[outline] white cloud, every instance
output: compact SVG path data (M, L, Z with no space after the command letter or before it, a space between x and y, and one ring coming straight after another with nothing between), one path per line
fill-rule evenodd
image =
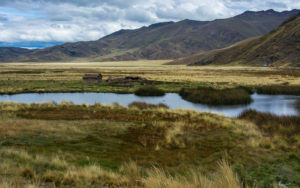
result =
M300 8L300 4L299 0L206 0L133 0L129 1L121 0L0 0L0 41L10 42L31 41L63 41L67 42L86 40L96 40L104 36L120 29L132 29L158 22L165 21L178 21L184 19L209 20L233 16L242 12L248 9L253 10L263 10L272 8L276 10L280 10Z

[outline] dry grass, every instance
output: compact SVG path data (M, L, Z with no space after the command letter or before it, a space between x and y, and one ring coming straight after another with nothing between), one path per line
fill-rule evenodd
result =
M93 164L87 166L79 167L68 164L66 169L62 171L55 170L51 170L41 173L34 172L33 167L24 167L22 163L18 164L22 166L10 166L11 169L15 168L15 172L21 171L19 179L17 177L11 178L0 178L0 186L9 188L18 187L52 187L56 185L58 187L66 187L70 186L75 187L81 187L85 186L90 187L97 187L102 186L113 187L117 186L128 187L168 188L180 187L199 188L239 188L243 187L239 180L239 178L226 161L222 160L218 165L216 172L208 176L203 175L199 168L193 168L189 169L187 175L183 176L172 176L161 168L155 167L144 169L140 167L134 162L132 161L121 166L117 173L103 169L101 166ZM1 149L0 153L14 153L17 158L22 158L25 152L21 150L16 150L12 151L11 149ZM27 153L26 156L33 160L35 157ZM8 160L7 162L12 165L12 161ZM40 158L45 158L45 156L37 156ZM50 156L46 158L53 161ZM32 164L28 161L29 164Z
M91 72L99 72L103 73L104 79L124 76L131 75L141 76L152 80L172 82L201 82L213 84L219 84L226 83L230 85L273 85L285 83L289 83L291 85L299 85L300 81L299 72L284 70L280 70L274 68L256 67L228 66L207 66L193 67L182 65L165 65L166 61L146 61L140 61L110 62L103 62L95 63L87 62L65 63L17 63L1 64L1 69L0 80L59 80L63 81L74 80L80 80L83 74Z

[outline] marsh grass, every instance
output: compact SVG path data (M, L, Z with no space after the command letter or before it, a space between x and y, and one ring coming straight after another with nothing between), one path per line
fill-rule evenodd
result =
M145 86L138 88L134 93L135 95L140 96L164 96L165 94L166 93L162 90L153 86Z
M131 103L127 106L131 108L135 107L139 109L144 109L155 108L159 108L168 109L170 108L166 105L162 103L156 104L150 104L143 102L133 102Z
M215 162L225 158L235 167L243 183L260 186L262 181L266 186L277 182L276 177L286 180L296 185L299 181L296 176L289 176L285 178L285 174L278 174L283 164L290 174L296 173L298 158L284 159L287 153L293 152L297 156L299 152L297 144L291 144L297 142L297 133L292 135L291 139L283 142L286 138L285 134L267 134L254 123L244 119L229 118L212 114L185 110L172 110L165 108L148 108L126 107L119 105L104 105L100 104L90 105L77 105L65 102L58 104L53 103L35 104L0 103L0 142L2 150L0 154L0 179L12 179L16 177L31 183L40 181L42 185L54 185L58 187L99 187L103 186L128 187L141 187L152 184L158 187L199 187L196 181L205 183L205 187L216 186L218 168ZM22 173L26 167L34 173L34 178L30 179ZM264 165L273 170L265 170L261 176ZM285 149L281 150L281 144L286 144ZM136 161L137 167L133 163L127 161Z
M252 102L251 96L250 95L250 91L243 88L237 88L219 89L211 88L200 87L196 88L183 88L179 93L182 98L191 102L206 104L213 105L231 105L244 104L248 104Z
M288 86L290 85L266 85L268 86L264 86L256 87L257 91L257 93L262 94L280 95L278 94L286 95L300 95L300 85Z
M290 136L294 135L300 132L300 117L296 116L279 116L268 113L264 113L253 110L246 110L238 117L241 119L245 119L253 122L261 129L265 132L269 134L280 134Z
M278 116L268 113L264 113L253 110L245 110L238 118L243 119L253 122L262 132L265 137L265 141L261 143L261 146L269 149L273 149L277 148L284 151L299 150L300 146L300 139L299 135L300 129L299 125L300 125L300 116Z

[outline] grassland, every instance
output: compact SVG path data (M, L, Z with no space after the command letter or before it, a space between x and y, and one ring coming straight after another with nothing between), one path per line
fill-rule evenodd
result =
M259 67L242 67L238 66L234 67L218 66L190 67L183 65L165 65L166 61L135 61L133 62L115 62L93 63L76 62L72 63L10 63L0 64L0 93L44 92L80 92L84 91L89 92L93 91L98 92L121 92L132 93L141 86L138 84L134 84L127 86L113 86L106 83L98 84L86 84L82 82L82 76L86 73L94 73L99 72L103 74L104 79L121 77L133 75L143 77L147 79L157 81L154 86L167 92L179 92L182 87L191 87L208 86L218 88L243 86L252 87L271 85L281 85L298 86L300 82L300 71L297 69L282 69Z
M208 113L201 113L183 110L171 110L164 105L151 105L143 103L134 103L127 107L116 105L104 106L100 104L90 105L77 105L69 103L20 104L5 102L0 104L0 187L144 187L215 187L219 188L258 187L278 187L279 183L293 187L300 187L300 157L299 117L279 117L250 111L237 118L228 118ZM165 65L166 61L135 61L137 62L73 63L18 63L0 64L0 93L7 94L30 92L111 92L133 93L142 86L139 82L128 85L116 85L105 82L100 84L84 83L81 76L86 73L103 73L104 79L128 76L139 76L153 81L153 86L167 92L178 92L183 88L210 87L220 89L242 86L250 89L268 86L272 89L282 85L283 90L290 89L294 92L300 85L300 70L268 68L212 66L198 67L189 67L182 65Z
M299 149L300 145L299 132L291 131L288 137L284 134L271 134L250 121L223 117L207 113L199 113L191 111L175 110L170 110L166 108L143 108L133 107L129 108L117 105L105 106L98 104L92 106L86 105L76 105L69 103L56 104L52 103L32 104L0 103L0 142L1 146L0 153L0 183L14 187L23 187L31 184L37 187L99 187L103 186L178 187L241 187L246 184L259 187L272 187L279 182L293 187L300 185L299 168Z

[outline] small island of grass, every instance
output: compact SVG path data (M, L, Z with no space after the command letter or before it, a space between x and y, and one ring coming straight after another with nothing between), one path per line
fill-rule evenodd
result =
M164 96L165 94L165 92L164 91L153 86L145 86L141 87L134 92L135 95L140 96Z
M251 92L243 88L236 88L220 89L210 88L206 87L206 88L199 87L197 88L185 88L181 89L180 93L179 93L182 98L188 101L196 103L199 103L211 105L233 105L244 104L248 104L252 102L251 95L250 97Z

